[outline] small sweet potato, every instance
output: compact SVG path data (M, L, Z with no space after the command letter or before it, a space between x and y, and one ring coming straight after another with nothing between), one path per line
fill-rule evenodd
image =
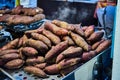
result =
M74 30L74 27L66 22L58 20L53 20L52 23L62 28L72 31Z
M32 39L28 39L26 42L26 45L34 48L40 51L42 52L40 53L46 53L46 52L48 49L47 45L45 44L41 41Z
M98 41L103 37L104 33L103 31L98 31L93 33L92 33L88 39L86 40L89 41L90 43L94 43Z
M48 74L52 75L53 74L59 74L60 70L57 64L55 64L45 67L44 71Z
M4 50L0 51L0 56L7 54L14 53L18 53L20 51L16 49L6 49L8 50Z
M51 42L48 38L41 34L35 33L31 33L32 38L38 40L42 41L43 42L49 47L51 47Z
M23 38L22 36L19 40L17 47L20 48L22 45L23 47Z
M45 78L48 77L46 73L42 70L36 67L32 66L28 66L24 68L24 72L25 71L29 73L33 74L39 77Z
M68 58L79 57L82 55L82 48L80 47L74 47L72 46L68 48L58 55L56 59L56 63L57 63L64 59L64 58Z
M85 40L80 36L79 35L72 32L70 32L70 35L74 41L78 46L83 48L85 51L89 51L91 48Z
M59 27L54 24L50 23L51 22L47 22L44 24L45 28L45 29L49 30L55 34L59 36L63 36L68 34L68 31L66 29L62 28Z
M97 47L95 51L98 53L99 53L108 48L111 44L111 40L106 40L104 41Z
M35 49L31 47L26 47L22 48L22 53L26 55L27 56L34 56L38 54L38 51Z
M23 66L24 62L22 59L16 59L12 60L8 62L4 65L5 68L10 69L17 69Z
M64 59L58 63L59 67L59 69L64 69L74 65L80 62L81 60L81 58L79 57L75 57L77 58L68 58Z
M98 41L92 45L92 49L94 50L106 39L101 39L103 40Z
M84 33L85 33L85 37L89 37L94 31L94 25L89 25L91 26L88 26Z
M65 41L68 40L68 44L71 45L75 45L74 41L68 36L65 36L61 39Z
M37 57L29 58L26 60L26 64L29 65L35 65L40 63L44 63L45 61L44 57L40 56Z
M45 60L48 61L52 59L60 54L60 52L64 51L68 46L68 41L64 41L51 48L51 50L49 50L45 56Z
M49 65L46 63L39 63L41 64L36 64L35 67L42 69L43 69L47 66Z
M18 38L16 39L11 41L7 44L2 47L1 50L12 49L16 48L18 44L19 40Z
M51 32L47 30L44 29L42 33L51 40L52 43L56 45L57 43L58 45L61 41L60 38Z
M0 60L1 59L6 62L11 60L21 58L19 54L17 53L10 53L12 54L7 54L0 56Z

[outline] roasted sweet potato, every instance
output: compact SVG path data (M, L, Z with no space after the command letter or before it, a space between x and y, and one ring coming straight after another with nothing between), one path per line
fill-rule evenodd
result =
M10 53L12 54L7 54L0 56L0 60L1 59L6 62L11 60L21 58L19 54L17 53Z
M42 70L36 67L32 66L28 66L24 68L24 72L25 71L29 73L33 74L39 77L45 78L48 77L46 73Z
M68 34L68 31L66 29L62 28L59 27L54 24L50 23L51 22L47 22L44 24L45 28L46 29L50 30L50 31L59 36L63 36Z
M41 20L45 18L45 15L43 14L37 14L33 17L35 21L37 21Z
M45 67L44 71L48 74L52 75L53 74L59 74L60 70L57 64L55 64Z
M58 20L53 20L52 23L62 28L72 31L74 30L74 27L66 22Z
M106 39L101 39L103 40L98 41L92 45L92 49L94 50Z
M98 31L93 33L92 33L88 39L86 40L89 41L90 43L94 43L98 41L103 37L104 33L103 31Z
M71 45L75 45L74 41L68 36L65 36L61 39L65 41L68 40L68 44Z
M41 41L32 39L28 39L26 42L26 45L34 48L40 51L42 52L40 53L46 53L46 52L48 49L47 45L45 44Z
M85 37L89 37L94 31L94 25L90 25L92 26L88 26L84 33L85 33Z
M41 64L36 64L35 67L42 69L43 69L50 64L44 63L39 63Z
M54 45L55 43L55 45L60 43L61 42L60 38L51 32L47 30L44 29L43 32L43 34L51 40Z
M38 51L35 49L31 47L26 47L22 48L22 53L26 55L27 56L34 56L38 54Z
M29 65L34 65L45 62L45 61L44 57L40 56L37 57L29 58L26 60L26 64Z
M16 59L12 60L8 62L4 65L5 68L10 69L17 69L23 66L24 62L22 59Z
M59 55L60 53L61 52L65 50L68 46L68 41L64 41L51 48L51 50L49 50L45 56L45 60L49 61L50 60Z
M39 40L43 42L49 47L51 47L51 42L48 38L41 34L35 33L31 33L32 38Z
M111 44L111 40L106 40L104 41L97 47L95 51L98 53L99 53L108 48Z
M4 50L0 51L0 56L7 54L14 53L18 53L20 51L16 49L6 49L8 50Z
M81 58L80 57L76 58L78 57L74 58L68 58L64 59L58 63L59 67L59 69L64 69L74 65L80 62L81 60Z
M82 47L84 50L89 51L91 48L85 40L80 36L79 35L72 32L70 32L70 34L75 43L80 47Z
M8 44L4 45L1 49L1 50L12 49L16 48L18 44L19 40L18 38L14 40L9 42Z
M82 48L80 47L74 47L72 46L68 48L58 55L56 59L56 63L57 63L64 59L64 58L68 58L79 57L82 55Z

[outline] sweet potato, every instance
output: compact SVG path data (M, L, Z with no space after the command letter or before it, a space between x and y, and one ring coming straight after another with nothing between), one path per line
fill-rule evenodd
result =
M17 69L23 66L24 62L22 59L16 59L12 60L8 62L4 65L5 68L10 69Z
M82 47L85 51L89 51L91 49L87 42L80 36L79 35L72 32L70 32L70 34L75 43L80 47Z
M74 30L74 27L66 22L58 20L53 20L52 23L62 28L72 31Z
M10 53L12 54L7 54L0 56L0 60L1 59L6 62L11 60L21 58L19 54L17 53Z
M85 37L89 37L94 31L94 25L89 25L91 26L88 26L84 33L85 33Z
M26 45L34 48L40 51L42 52L40 53L46 53L46 52L48 49L47 45L45 44L41 41L32 39L28 39L26 42Z
M85 26L81 27L81 29L85 32L88 27L89 26Z
M74 47L72 46L68 48L58 55L56 59L56 63L57 63L64 59L64 58L68 58L79 57L82 55L82 48L80 47Z
M68 41L64 41L51 48L51 50L49 50L45 56L45 60L47 60L48 61L57 56L61 53L60 52L64 51L68 46Z
M64 69L74 65L80 62L81 60L81 58L80 57L76 58L78 57L74 58L68 58L64 59L58 63L59 67L59 69Z
M61 39L65 41L68 40L68 44L71 45L75 45L74 41L68 36L65 36Z
M26 64L29 65L34 65L45 62L45 61L44 57L40 56L37 57L29 58L26 60Z
M35 33L31 33L32 38L39 40L43 42L49 47L51 47L51 42L48 38L41 34Z
M108 48L111 44L111 40L106 40L104 41L97 47L95 51L98 53L99 53Z
M74 29L75 27L74 32L78 34L79 34L79 35L84 37L85 35L85 34L81 28L79 27L81 26L78 26L74 25Z
M36 64L35 67L42 69L43 69L47 66L49 65L46 63L39 63L41 64Z
M49 30L55 34L59 36L63 36L68 34L68 31L66 29L62 28L59 27L54 24L50 23L51 22L47 22L44 24L45 28L45 29Z
M8 44L4 45L1 49L1 50L12 49L16 48L18 44L19 40L18 38L14 40L9 42Z
M28 66L24 68L24 72L25 71L29 73L33 74L39 77L45 78L48 77L46 73L42 70L36 67L32 66Z
M6 49L8 50L4 50L0 51L0 56L7 54L14 53L18 53L20 51L16 49Z
M55 45L60 43L61 42L60 38L51 32L47 30L44 29L43 32L44 35L50 39L53 44L55 44Z
M19 38L19 41L17 46L19 49L22 45L23 47L23 37Z
M31 47L26 47L22 48L22 53L26 55L27 56L34 56L38 54L38 51L35 49Z
M57 64L55 64L45 67L44 71L48 74L51 74L49 75L54 74L59 74L60 70Z
M27 35L23 35L23 44L21 45L25 46L25 44L28 39Z
M94 43L98 41L103 37L104 33L103 31L98 31L93 33L92 33L88 39L86 40L89 41L90 43Z
M97 42L92 45L92 49L94 50L106 39L103 39Z
M45 15L43 14L37 14L33 17L35 21L37 21L41 20L45 18Z

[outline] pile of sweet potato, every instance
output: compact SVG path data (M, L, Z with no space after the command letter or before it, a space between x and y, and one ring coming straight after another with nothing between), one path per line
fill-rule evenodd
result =
M76 24L68 24L67 22L56 20L49 22L48 21L43 25L39 28L35 30L26 31L22 38L18 38L10 42L6 45L1 48L0 51L0 66L4 67L8 69L17 69L23 66L24 64L24 71L31 73L37 76L45 78L49 76L47 74L51 75L56 74L60 74L65 75L69 73L80 65L84 63L92 58L104 50L108 48L111 44L111 40L106 40L108 39L103 38L104 32L102 31L95 31L94 29L94 25L92 25L85 27L80 27L80 25Z

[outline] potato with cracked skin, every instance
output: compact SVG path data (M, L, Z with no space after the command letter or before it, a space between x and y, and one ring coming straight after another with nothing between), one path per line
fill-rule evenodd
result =
M48 77L46 73L42 70L36 67L32 66L28 66L24 68L24 72L25 71L29 73L33 74L39 77L46 78Z
M13 59L15 60L8 61L4 66L5 68L10 69L18 69L23 66L24 62L22 59Z
M55 45L60 43L61 42L60 38L51 32L47 30L44 29L42 32L44 36L45 34L46 38L47 36L49 40L50 39L53 44L55 44Z
M89 44L88 46L88 43L83 39L85 38L83 38L77 34L72 32L70 32L70 35L74 41L78 46L83 48L85 51L89 51L91 48Z
M43 42L49 47L51 47L51 41L45 36L41 34L35 33L31 33L31 37L34 39L39 40Z
M75 45L74 41L68 36L65 36L61 39L65 41L68 40L68 43L71 47L71 45Z
M26 64L29 65L34 65L38 64L43 63L45 62L45 58L41 56L36 56L38 57L34 57L26 59Z
M49 30L55 34L59 36L64 36L68 34L68 30L64 29L65 28L61 28L57 26L56 25L51 23L52 22L45 22L44 26L45 28L45 29Z
M64 51L68 46L68 41L64 41L62 42L51 48L52 49L48 51L45 56L45 60L48 61L52 59L60 54L60 52Z

